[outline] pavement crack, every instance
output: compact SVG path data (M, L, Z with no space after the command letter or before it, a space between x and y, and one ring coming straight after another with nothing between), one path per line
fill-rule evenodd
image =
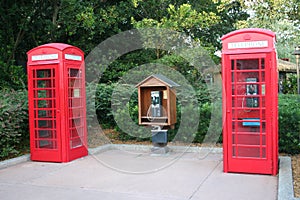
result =
M200 189L201 187L212 174L214 172L221 162L222 161L218 161L218 163L216 165L207 175L202 181L199 185L191 195L188 199L191 200L194 196Z

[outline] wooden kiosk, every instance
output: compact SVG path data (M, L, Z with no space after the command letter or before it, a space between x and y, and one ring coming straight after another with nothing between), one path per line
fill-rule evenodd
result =
M153 135L152 140L154 144L166 145L167 141L167 129L174 128L176 121L176 94L175 87L178 87L179 85L166 77L160 74L156 74L148 77L135 86L138 88L138 96L139 118L139 125L152 126L152 131Z

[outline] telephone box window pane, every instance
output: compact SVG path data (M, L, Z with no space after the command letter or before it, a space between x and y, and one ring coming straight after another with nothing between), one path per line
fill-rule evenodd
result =
M70 131L70 137L73 138L79 137L78 130L78 128L72 128Z
M235 60L231 60L231 70L235 70Z
M53 86L52 85L52 81L50 80L38 80L37 85L38 88L52 88Z
M49 78L54 76L54 72L52 72L52 75L51 72L52 71L54 70L49 69L45 69L43 70L37 70L37 78Z
M38 130L38 138L52 138L53 136L52 135L52 131L50 130Z
M261 149L261 152L262 156L260 157L265 158L266 158L266 148L265 147Z
M232 132L237 132L238 131L238 127L239 125L238 124L240 123L233 121L232 124Z
M261 69L265 69L265 59L263 57L261 60Z
M247 59L243 60L237 60L237 70L255 70L259 69L259 59Z
M82 105L82 99L78 98L70 98L69 101L69 107L72 108L77 107L81 107Z
M69 109L69 114L70 118L81 118L82 114L82 109L80 108L72 108L74 109Z
M49 111L45 110L40 110L36 111L38 112L38 117L40 118L44 118L51 117L51 115L49 115Z
M265 135L262 135L254 133L248 133L250 132L246 133L233 134L233 144L248 145L265 145L266 141L264 140L266 139Z
M249 147L237 146L233 146L233 150L235 158L236 157L245 157L254 158L258 158L262 157L260 155L261 152L259 147Z
M38 96L35 98L47 98L47 91L45 90L38 90L37 93Z
M75 128L82 125L81 120L81 118L77 118L75 119L70 119L70 128Z
M38 110L38 117L41 118L55 118L56 116L56 111L54 110Z
M38 103L38 108L52 108L52 100L39 100Z
M35 142L36 146L35 144L36 148L49 149L57 149L57 142L52 140L39 140Z
M55 124L54 123L54 121L52 120L38 120L38 126L36 127L41 128L56 128L52 126Z
M80 73L78 72L81 70L77 69L69 69L69 77L80 77Z
M245 96L235 96L235 94L232 98L232 105L233 109L241 108L245 107Z
M236 82L241 83L246 83L250 82L251 83L255 83L259 82L259 72L255 72L249 71L251 72L243 71L241 72L237 72L236 75Z
M78 138L71 139L70 144L71 148L75 148L80 147L83 145L82 140L79 136Z
M69 87L71 88L75 87L80 88L81 86L81 79L77 78L69 78Z
M261 71L261 82L265 82L265 72L263 71Z
M80 88L72 88L74 89L69 89L68 94L69 97L80 98L81 96L81 92Z

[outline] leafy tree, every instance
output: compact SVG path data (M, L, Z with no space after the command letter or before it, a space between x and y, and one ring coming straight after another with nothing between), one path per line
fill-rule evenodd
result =
M237 26L239 28L248 28L253 27L269 29L275 32L277 37L277 49L279 58L289 58L290 60L294 60L292 53L294 51L294 47L300 44L300 35L299 28L300 23L299 18L299 10L300 2L296 0L249 0L245 1L241 1L243 8L249 12L251 16L248 20L240 21Z
M173 30L182 31L186 32L187 34L199 39L203 46L213 47L214 51L217 49L221 49L220 37L225 34L236 29L235 25L238 21L247 19L249 15L243 10L241 4L238 0L234 1L226 0L217 1L213 0L209 1L205 0L191 0L187 2L183 0L168 0L160 1L154 0L146 1L136 0L136 10L133 25L138 28L142 26L142 24L147 27L153 23L155 23L162 28L173 28ZM200 21L201 17L204 21Z

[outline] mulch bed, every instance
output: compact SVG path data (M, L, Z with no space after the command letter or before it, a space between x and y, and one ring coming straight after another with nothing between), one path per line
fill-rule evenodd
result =
M294 189L295 197L300 198L300 154L292 156L292 163L293 175Z

